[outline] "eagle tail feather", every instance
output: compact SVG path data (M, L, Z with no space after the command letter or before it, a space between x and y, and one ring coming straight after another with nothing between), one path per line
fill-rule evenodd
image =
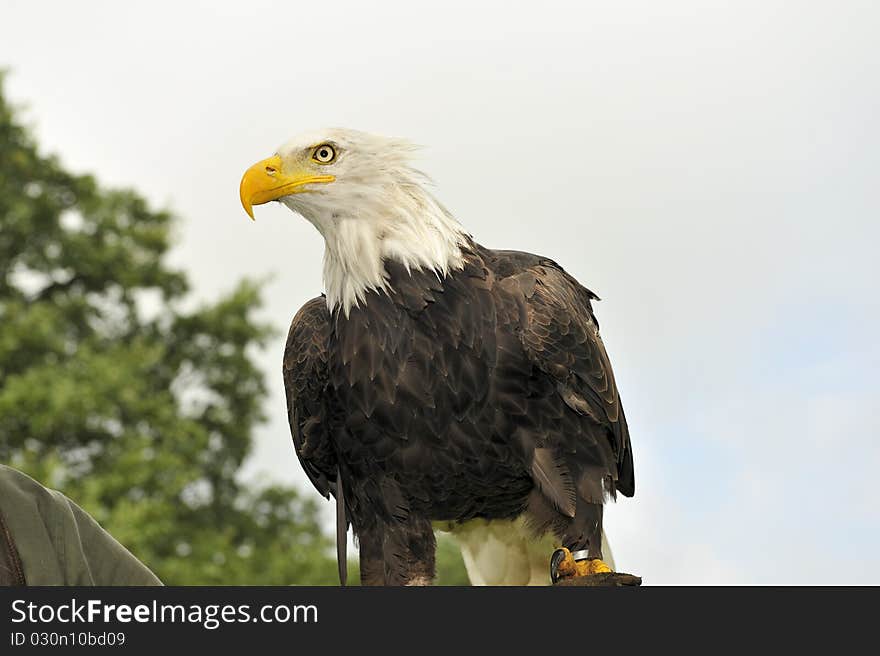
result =
M343 489L341 471L337 467L336 488L336 543L338 572L341 586L346 586L347 580L347 536L348 522L346 514L346 507Z

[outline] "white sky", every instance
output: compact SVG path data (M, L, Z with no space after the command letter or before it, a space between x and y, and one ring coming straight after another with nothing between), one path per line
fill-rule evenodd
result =
M134 186L158 206L170 208L182 218L173 263L187 268L199 299L214 299L240 277L273 274L265 316L283 332L299 305L320 292L321 238L309 224L278 205L258 207L254 225L239 206L237 191L241 172L298 131L336 125L408 137L427 146L419 164L437 181L437 194L482 243L552 256L605 300L596 307L630 421L636 455L637 497L608 508L606 523L619 565L654 583L821 582L880 583L880 496L875 478L880 462L877 368L880 363L877 243L880 239L880 130L880 5L869 2L780 2L456 3L371 2L37 3L6 0L0 13L0 65L10 68L7 92L22 103L41 143L74 170L95 173L104 184ZM248 472L303 483L289 439L279 370L284 336L279 336L260 358L271 378L270 424L262 429Z

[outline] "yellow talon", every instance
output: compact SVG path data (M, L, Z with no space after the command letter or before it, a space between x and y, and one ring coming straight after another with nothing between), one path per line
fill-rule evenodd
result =
M594 575L613 572L610 567L600 559L592 559L575 561L570 551L565 548L561 548L565 555L563 560L559 564L556 571L559 578Z
M610 567L600 559L593 559L591 560L577 562L578 570L579 575L587 575L613 572Z

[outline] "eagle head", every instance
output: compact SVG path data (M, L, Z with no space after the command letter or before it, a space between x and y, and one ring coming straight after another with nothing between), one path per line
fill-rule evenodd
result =
M417 147L405 140L338 128L302 134L286 142L270 157L258 162L246 170L240 185L240 199L245 210L253 220L253 206L277 200L316 226L325 240L324 281L328 304L331 309L342 307L345 313L362 301L369 290L387 290L386 260L393 259L411 269L432 269L442 275L462 266L462 249L469 237L462 227L428 190L430 179L410 164Z
M407 141L345 129L328 129L303 134L295 137L279 147L274 155L255 164L246 171L240 184L240 199L247 213L253 219L253 206L276 200L283 202L317 225L321 220L323 207L342 209L349 203L363 202L386 186L417 182L412 179L414 171L408 166L409 160L416 147Z

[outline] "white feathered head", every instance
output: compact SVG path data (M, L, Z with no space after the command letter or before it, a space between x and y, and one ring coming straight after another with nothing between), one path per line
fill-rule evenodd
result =
M311 222L326 240L324 281L329 308L342 307L345 312L363 300L369 289L386 289L385 259L395 259L407 267L433 269L441 276L461 266L461 249L468 237L467 233L427 189L430 179L410 164L416 148L408 141L345 129L327 129L297 136L280 147L274 155L253 165L245 172L240 185L240 202L253 219L253 206L278 200Z

